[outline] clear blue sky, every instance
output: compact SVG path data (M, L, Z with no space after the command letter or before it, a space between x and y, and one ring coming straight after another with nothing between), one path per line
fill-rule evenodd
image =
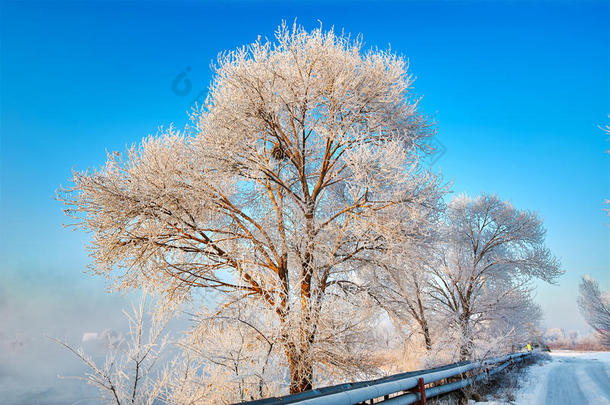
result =
M53 194L60 184L66 185L72 168L82 169L104 163L106 150L121 150L165 124L184 125L190 102L210 81L210 64L219 52L253 41L259 35L271 37L282 19L309 27L324 26L362 35L367 46L388 47L409 58L417 93L423 95L423 108L438 120L439 139L448 150L435 165L453 184L454 193L495 192L520 208L535 210L546 220L549 246L562 261L567 272L556 287L540 287L538 294L550 327L585 329L575 303L578 278L587 272L610 288L610 219L602 212L604 199L610 199L610 143L597 126L607 124L610 111L610 39L608 2L408 2L336 2L209 3L205 2L112 2L102 3L68 2L3 2L1 8L1 161L0 325L7 325L5 335L21 334L24 321L40 326L30 333L68 333L70 323L80 333L114 317L109 308L119 307L121 299L104 294L104 281L82 273L88 260L82 245L85 235L62 229L64 218ZM187 68L194 89L186 96L172 93L172 80Z

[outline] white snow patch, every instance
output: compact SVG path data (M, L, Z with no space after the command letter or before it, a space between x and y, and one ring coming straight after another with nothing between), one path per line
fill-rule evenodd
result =
M595 351L586 352L582 351L557 350L550 353L553 358L572 357L577 357L584 360L597 360L602 362L606 364L606 366L610 366L610 351L603 352Z
M581 389L590 404L610 405L610 399L605 396L602 390L598 386L595 381L590 378L583 369L578 369L576 372ZM607 382L610 384L610 381Z
M573 404L577 403L582 405L591 404L610 405L610 352L591 352L555 351L550 353L552 361L530 366L521 382L519 391L515 393L515 400L512 404L525 405L547 404L551 400L554 405Z
M610 405L610 352L555 351L550 354L551 360L529 366L520 381L520 389L514 393L516 399L511 402L496 401L482 402L469 401L469 404L492 405L571 405L575 404L584 405Z
M82 338L82 342L93 341L98 339L98 333L96 332L84 332Z

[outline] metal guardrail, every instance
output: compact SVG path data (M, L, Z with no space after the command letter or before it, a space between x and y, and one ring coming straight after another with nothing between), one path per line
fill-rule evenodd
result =
M251 405L282 405L286 404L305 405L351 405L365 403L382 403L387 405L410 404L418 402L425 405L425 399L458 390L497 372L501 371L513 362L520 361L529 356L532 352L520 352L479 361L455 363L441 367L398 374L374 380L355 383L343 384L316 389L296 394L280 397L274 397L241 403ZM426 388L426 385L440 382L444 380L460 376L458 380L435 385ZM477 372L470 377L462 374L473 371Z

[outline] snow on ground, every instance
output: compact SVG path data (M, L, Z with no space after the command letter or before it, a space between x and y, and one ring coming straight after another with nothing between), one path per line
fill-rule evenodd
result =
M550 353L551 360L530 366L527 370L520 382L520 388L515 394L515 400L511 404L524 405L532 405L543 404L556 405L573 404L584 405L589 404L610 405L610 352L587 352L565 351L555 351Z

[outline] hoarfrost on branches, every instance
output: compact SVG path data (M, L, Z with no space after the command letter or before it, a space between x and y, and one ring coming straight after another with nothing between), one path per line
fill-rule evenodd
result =
M581 281L579 288L578 304L582 314L587 322L597 333L603 346L610 347L610 293L601 291L598 282L588 276L584 276Z
M211 296L208 328L233 318L260 343L262 352L270 346L275 367L287 367L291 393L311 389L316 374L331 376L367 368L364 340L365 323L374 318L361 274L363 264L379 263L386 251L393 249L395 229L418 239L429 210L435 209L444 192L437 176L421 168L420 159L428 152L425 141L435 130L419 110L418 101L411 93L413 81L404 59L384 50L363 51L361 42L318 29L308 32L297 26L278 28L275 42L263 41L220 55L206 104L192 113L192 125L182 132L171 127L129 149L126 154L111 153L103 168L74 174L72 187L59 193L76 225L93 233L90 248L93 272L114 278L118 289L148 287L162 294L169 305L187 301L198 295ZM234 315L240 305L259 309L243 319ZM270 372L264 356L256 360L260 375ZM257 331L241 322L254 317ZM249 376L247 384L256 386L258 376Z
M439 250L438 265L432 268L434 276L431 286L431 296L461 340L460 357L466 359L472 356L472 348L477 338L484 338L489 332L506 333L509 326L520 324L524 327L527 320L534 324L540 319L540 309L531 301L530 282L534 277L551 283L563 273L557 260L544 245L545 230L542 225L542 220L533 212L517 210L510 204L493 195L484 195L474 198L464 195L455 198L448 206L446 216L446 234L443 248Z
M158 403L157 399L163 396L171 384L171 374L168 368L162 366L162 357L168 346L169 338L166 328L169 318L163 314L158 314L151 318L150 328L145 328L144 324L147 313L147 299L145 294L139 304L134 305L130 313L123 311L129 322L129 338L110 345L111 350L102 365L98 364L94 359L80 348L75 348L63 341L54 338L50 338L70 351L76 356L89 368L89 372L83 377L67 377L81 379L98 389L102 403L119 405L124 404L151 405Z
M553 282L561 273L558 261L545 246L543 222L535 213L518 210L493 195L459 196L446 206L442 200L447 190L438 175L425 170L421 162L436 131L411 92L413 82L404 59L384 50L363 51L361 42L336 33L281 26L273 42L261 41L220 55L206 103L191 113L191 124L181 132L170 126L123 153L109 153L107 163L99 169L73 173L73 185L58 194L75 226L91 232L92 271L113 280L118 289L147 288L161 295L159 314L190 308L192 327L179 342L183 356L175 359L143 398L154 398L173 404L234 402L305 390L317 385L382 375L394 345L420 335L427 360L479 357L516 348L539 335L536 328L542 313L531 297L531 279ZM93 368L95 381L108 393L120 386L109 368L98 368L83 353L76 353ZM123 367L121 381L134 380ZM375 330L382 324L394 326L394 330ZM381 348L378 337L385 336L386 347Z

